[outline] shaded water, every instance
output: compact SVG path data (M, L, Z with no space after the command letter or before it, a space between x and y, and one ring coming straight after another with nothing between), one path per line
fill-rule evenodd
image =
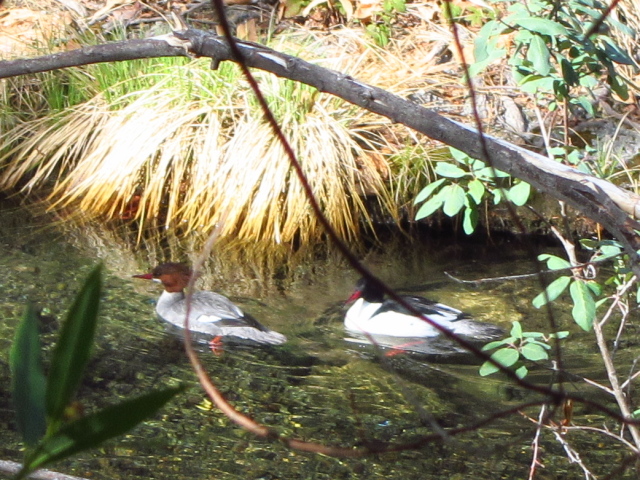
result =
M254 439L210 406L195 381L178 338L154 317L153 300L159 293L156 286L129 278L149 265L102 234L56 229L47 218L30 218L25 211L4 205L0 212L0 288L2 292L0 310L0 459L20 461L20 449L10 402L7 356L15 328L27 300L42 308L45 357L55 339L56 329L79 286L99 257L108 265L97 345L79 398L89 410L172 382L185 382L193 386L154 418L122 438L52 468L93 479L142 478L173 479L333 479L348 478L461 479L526 478L532 455L533 423L516 413L469 433L435 441L416 451L382 454L360 459L338 459L288 450L279 444ZM291 338L287 346L272 349L230 347L218 358L202 347L201 357L214 381L235 407L286 436L340 446L410 442L434 432L434 421L442 428L469 426L491 414L539 397L497 377L479 378L474 358L387 356L382 363L368 350L343 341L343 304L358 277L338 262L319 262L300 271L284 290L271 282L247 281L228 283L229 274L214 274L202 280L228 295L265 324ZM547 331L545 314L532 308L529 300L536 294L536 281L493 284L474 289L449 281L443 272L448 271L466 279L520 273L531 270L524 253L514 243L489 246L445 242L378 249L363 258L369 267L396 287L439 300L509 329L511 320L521 320L528 331ZM568 435L594 473L607 473L627 452L605 436L575 432ZM559 311L557 320L572 331L576 340L565 348L567 366L577 373L602 378L591 336L572 327L565 312ZM568 462L562 447L548 431L541 438L542 460L538 478L581 478L581 468ZM575 379L567 387L601 402L610 401L603 394ZM603 418L595 411L576 406L575 418L598 428ZM531 379L545 385L549 378L547 366L532 367ZM526 412L535 418L536 408Z

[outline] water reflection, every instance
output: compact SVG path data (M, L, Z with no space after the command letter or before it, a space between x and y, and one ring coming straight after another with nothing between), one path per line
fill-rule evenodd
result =
M157 261L157 253L147 249L145 258L103 231L91 233L53 228L48 218L29 218L24 211L5 207L1 212L0 257L3 320L0 324L0 458L19 460L20 451L10 404L7 356L14 330L26 300L34 302L49 321L43 333L46 351L55 339L56 326L85 276L99 258L108 267L98 340L80 398L89 410L176 380L194 385L158 416L121 439L55 467L60 470L95 479L134 478L326 479L361 478L451 479L456 478L526 478L531 458L532 423L516 414L458 437L446 437L418 451L388 453L361 459L338 459L288 450L279 444L255 439L234 425L209 404L199 387L184 355L180 339L155 317L153 302L159 293L157 287L133 284L129 275ZM291 338L285 346L270 348L228 347L222 356L213 356L203 345L199 353L211 377L236 409L277 430L282 435L341 446L411 442L442 429L468 425L492 413L537 396L496 377L480 378L476 359L457 350L454 355L383 355L358 343L346 342L342 323L344 304L358 276L339 262L321 261L300 269L285 282L268 282L257 273L225 275L222 266L209 265L203 287L220 290L257 318ZM521 320L531 331L545 326L545 316L529 307L537 285L523 282L472 289L447 281L444 270L469 278L527 271L526 255L504 244L496 248L430 244L370 251L364 260L368 266L395 287L428 296L508 329L511 320ZM569 478L580 471L566 461L561 447L550 436L542 438L546 461L554 465L547 478ZM600 448L600 470L608 471L606 463L617 461L619 450ZM550 377L546 367L532 368L532 377L544 384ZM590 357L569 357L568 364L590 365Z

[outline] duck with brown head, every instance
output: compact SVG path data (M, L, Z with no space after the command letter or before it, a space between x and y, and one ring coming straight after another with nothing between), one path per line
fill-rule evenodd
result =
M225 296L211 291L194 291L188 300L184 291L189 283L193 273L190 267L183 263L163 263L154 268L150 273L133 276L137 278L158 281L164 286L164 290L156 304L156 311L162 319L184 329L188 308L189 312L189 327L191 331L217 336L246 340L257 343L275 345L285 343L287 339L284 335L269 329L247 314Z

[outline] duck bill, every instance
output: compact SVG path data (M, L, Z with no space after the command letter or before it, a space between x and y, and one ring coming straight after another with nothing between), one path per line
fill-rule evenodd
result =
M153 274L151 273L147 273L145 274L139 274L131 276L134 278L138 278L148 280L153 280L154 278Z
M347 304L356 300L360 298L362 294L363 293L359 290L355 290L352 295L346 300L345 304Z

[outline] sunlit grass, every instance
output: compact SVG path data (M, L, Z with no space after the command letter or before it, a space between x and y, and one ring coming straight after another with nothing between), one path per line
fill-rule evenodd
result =
M84 214L109 218L133 217L141 232L150 225L176 229L182 234L207 233L217 226L221 236L295 247L323 239L323 231L283 150L265 121L253 96L234 65L226 63L213 73L204 61L193 61L185 65L183 59L155 60L149 65L142 61L91 66L85 69L43 74L33 107L20 110L38 112L47 107L48 116L30 116L3 131L0 189L20 188L23 192L46 191L52 208L77 207ZM357 240L361 226L371 221L360 195L374 193L393 217L395 210L386 186L387 169L373 153L379 147L360 131L360 117L355 108L336 98L321 94L313 88L257 72L262 89L300 161L324 213L342 238Z

